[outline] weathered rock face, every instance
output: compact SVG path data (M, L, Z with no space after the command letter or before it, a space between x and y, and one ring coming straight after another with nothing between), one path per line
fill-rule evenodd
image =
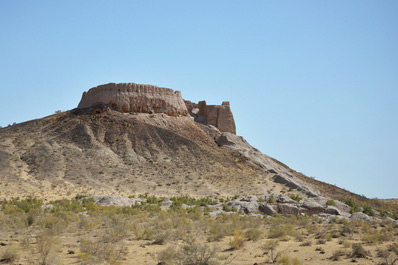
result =
M213 125L218 128L222 132L228 132L236 135L236 128L234 120L233 115L230 108L230 104L228 101L224 101L221 105L207 105L205 101L201 101L197 104L189 101L185 101L188 110L190 114L194 117L196 122Z
M172 116L177 115L188 115L188 111L179 91L175 91L171 89L157 86L131 83L110 83L92 88L87 92L83 93L82 98L77 108L86 108L101 104L106 104L119 111L124 112L165 113Z

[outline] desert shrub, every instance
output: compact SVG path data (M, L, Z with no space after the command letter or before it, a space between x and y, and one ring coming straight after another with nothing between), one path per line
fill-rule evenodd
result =
M113 222L109 228L107 229L105 234L103 237L104 242L108 243L115 243L120 241L128 236L129 228L128 223L121 219L122 220L117 219L119 220Z
M39 209L43 204L42 200L41 200L34 198L28 198L21 200L15 199L11 201L11 204L13 204L20 209L26 213L34 209Z
M153 244L162 245L163 245L168 242L168 241L172 239L173 235L171 230L158 230L160 231L156 231L153 237L154 240Z
M277 262L279 264L289 265L290 264L290 260L288 256L284 255L280 257Z
M372 208L372 207L366 205L366 206L363 207L363 211L362 212L370 216L375 216L375 213L373 209Z
M272 263L276 263L276 262L282 254L282 252L281 251L277 251L277 247L279 246L279 241L277 240L270 240L261 248L263 248L268 257L270 262Z
M164 198L159 198L155 196L147 196L146 199L147 199L147 203L150 204L158 204L166 199Z
M30 236L24 236L20 241L20 246L25 249L29 249L30 248L31 240Z
M318 232L319 228L319 226L315 224L308 224L306 227L306 229L309 235L310 234L314 234Z
M330 258L331 260L335 261L339 261L341 257L345 255L345 252L342 250L336 250L336 252L335 250Z
M379 263L379 265L394 265L398 263L398 254L395 252L390 252L387 248L387 250L378 249L377 252L377 257L378 257L383 259L383 262Z
M35 209L30 209L26 214L26 222L28 226L32 226L38 218L43 212L40 208L33 208Z
M347 224L344 224L341 229L340 233L342 234L340 235L352 234L354 232L351 226Z
M296 258L290 258L289 256L285 255L284 255L280 257L277 262L278 264L291 265L301 265L301 262Z
M5 263L14 263L19 257L18 251L16 247L12 245L12 246L7 247L3 252L0 257L0 263L4 262Z
M361 227L362 232L368 233L369 231L370 233L371 228L372 228L370 224L368 222L364 222Z
M80 200L86 198L87 196L88 195L78 194L77 194L74 199L76 200Z
M298 242L303 242L305 238L305 236L301 233L297 233L295 236L295 240Z
M298 258L293 258L291 261L291 265L301 265L301 263Z
M234 231L243 230L251 228L258 228L262 222L262 218L257 218L232 214L228 215L226 214L218 215L216 219L211 221L209 230L210 234L207 241L217 241L221 239L225 236L234 235Z
M216 254L217 250L215 248L211 248L207 245L194 242L190 242L181 247L176 254L175 259L175 264L180 265L210 265L217 264L216 258Z
M296 233L295 227L291 224L272 224L269 230L268 237L269 238L273 239L278 238L285 240L289 239L286 237L288 236L295 236L297 232Z
M302 200L302 197L298 195L294 194L289 194L288 196L293 200L298 202Z
M211 225L209 230L210 234L210 236L206 239L210 242L215 241L219 241L226 236L230 234L230 230L228 226L221 224L223 223L216 222Z
M245 232L245 234L246 238L250 241L256 241L260 239L262 237L263 233L260 229L256 228L251 228L249 229Z
M269 195L268 202L268 203L272 203L270 204L275 203L276 200L275 199L273 195L271 195L270 197Z
M56 250L58 246L58 239L53 235L47 231L46 231L36 237L36 249L39 255L39 264L42 265L48 265L53 264L57 261Z
M143 224L133 224L131 228L132 231L137 240L151 240L153 239L153 235L154 233L152 229Z
M365 258L367 256L367 252L363 247L361 243L356 243L352 244L352 250L351 257L358 258Z
M65 230L67 225L64 218L61 218L53 214L49 213L46 213L40 221L39 220L41 226L45 229L46 229L46 232L54 235L58 234Z
M231 249L236 250L241 248L246 240L243 235L243 232L241 231L236 231L233 237L229 242L229 245Z
M158 212L157 213L161 211L161 208L159 204L153 204L146 202L142 202L139 204L137 204L132 207L128 207L128 208L135 209L139 209L143 211L152 212L150 213L156 212ZM134 214L132 210L130 214Z
M394 243L388 246L388 251L393 252L398 255L398 243Z
M158 252L157 255L158 264L169 265L173 264L174 261L177 255L176 248L172 246L170 246L168 247L162 251Z
M123 258L124 254L123 246L119 244L116 244L108 242L102 237L98 238L100 239L94 240L82 239L80 243L80 249L81 253L77 256L84 262L90 261L94 264L99 264L105 261L111 264L116 264Z
M83 215L79 215L77 220L76 221L75 225L76 225L78 229L87 230L93 230L98 228L100 224L95 220L94 220L91 218Z
M73 200L61 199L63 200L59 200L51 202L52 206L53 204L54 206L51 210L52 213L58 213L62 211L74 212L75 213L83 212L84 210L83 206L81 202L77 200Z
M350 199L343 199L342 201L349 206L352 207L357 204L352 200Z
M311 246L312 245L312 241L310 240L305 240L307 241L303 241L300 245L301 246Z
M343 243L342 242L344 248L351 248L352 247L352 243L350 241L346 240L344 240Z
M336 206L336 204L334 200L327 200L326 202L326 206Z
M358 211L362 210L360 208L353 200L349 199L346 199L342 201L349 206L350 206L350 213L360 212Z
M378 231L373 231L373 232L365 234L362 236L361 240L366 243L370 244L387 241L391 240L389 235L385 233L381 233Z
M174 201L172 206L177 207L181 206L183 204L194 206L204 206L213 205L217 203L216 201L208 197L205 197L200 199L196 199L192 197L185 195L184 196L174 197L173 196L170 200Z
M237 212L237 209L229 206L230 205L224 204L223 205L223 211L229 212L233 211L231 212Z

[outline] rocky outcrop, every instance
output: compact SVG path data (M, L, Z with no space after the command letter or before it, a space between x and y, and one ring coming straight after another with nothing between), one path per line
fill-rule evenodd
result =
M92 88L87 92L83 93L82 98L77 108L86 108L102 104L109 105L114 109L123 112L165 113L172 116L181 115L188 115L188 111L179 91L175 91L171 89L157 86L131 83L110 83Z
M196 121L200 123L212 125L218 128L222 132L228 132L236 135L236 128L234 120L233 115L230 108L230 104L228 101L224 101L221 105L207 105L205 101L201 101L197 104L189 101L184 101L190 114L194 117Z
M371 217L361 212L355 212L357 213L353 213L350 217L351 220L360 220L368 222L371 222L375 220Z
M291 174L288 168L285 167L279 163L275 162L275 160L266 155L265 155L255 148L250 145L243 137L224 132L216 139L218 145L233 152L236 157L239 154L247 159L248 162L259 167L268 173L272 175L275 182L286 185L287 187L295 189L311 197L315 197L320 195L320 192L312 185L303 181Z
M146 198L129 198L117 195L92 195L82 199L83 200L92 199L97 204L101 206L133 206L142 202L146 202Z

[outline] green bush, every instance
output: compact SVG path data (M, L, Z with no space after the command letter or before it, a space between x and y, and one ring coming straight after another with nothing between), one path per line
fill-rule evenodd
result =
M194 206L204 206L213 205L217 203L217 202L210 198L206 197L200 199L196 199L192 197L185 195L184 196L174 197L173 197L169 200L172 200L174 206L180 206L183 204Z
M375 216L375 212L373 211L372 207L368 206L364 206L363 209L362 213L363 211L363 213L368 215L371 216Z
M21 200L16 199L12 200L11 203L26 213L27 213L32 210L37 209L39 209L43 204L42 200L37 199L33 198L29 198Z
M279 239L284 240L288 239L287 236L295 236L297 232L293 224L272 224L269 230L268 237L269 238L273 239L277 238L281 238Z
M303 198L298 195L292 194L287 195L293 200L298 202L302 200L302 199Z
M351 210L350 208L350 213L360 212L358 211L362 210L360 208L353 200L349 199L344 199L343 202L349 206L350 206Z
M64 211L68 211L77 213L85 211L81 202L77 200L73 200L61 199L63 200L59 200L51 202L52 206L53 204L54 206L51 210L52 214L53 213Z
M257 228L252 228L248 229L245 233L245 235L249 241L257 241L263 236L263 232L259 229Z
M327 200L326 205L329 206L336 206L336 204L334 200Z
M275 203L275 199L273 195L271 195L268 199L268 203Z

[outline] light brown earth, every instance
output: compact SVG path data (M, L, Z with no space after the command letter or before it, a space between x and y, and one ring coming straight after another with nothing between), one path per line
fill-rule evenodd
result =
M378 249L386 250L398 240L398 227L389 222L368 223L360 221L339 221L328 223L312 217L267 217L239 217L238 215L213 219L201 214L182 210L178 213L171 211L161 213L149 210L139 211L133 215L125 215L117 212L112 207L104 211L99 208L90 210L87 216L77 215L71 211L42 212L29 227L19 222L21 217L13 216L13 207L7 206L8 212L2 210L0 217L2 239L0 239L0 261L7 249L16 255L14 262L18 264L38 264L43 260L37 237L44 233L51 236L49 254L46 258L46 264L157 264L161 261L166 262L159 255L170 247L180 253L181 247L192 242L216 250L212 260L222 264L250 265L255 264L269 264L270 255L265 246L273 240L278 240L279 244L274 251L274 255L287 256L292 264L380 264L384 259L378 256ZM117 260L107 260L108 257L94 259L101 253L89 255L82 246L84 240L88 241L91 249L99 250L106 245L114 253L123 250ZM352 257L352 246L355 242L361 244L367 253L365 257ZM263 233L254 241L248 239L246 231L254 227ZM234 230L243 243L238 249L231 249L232 243L237 237L229 234ZM279 227L285 229L287 234L272 236L272 232ZM219 225L231 231L224 234L212 228ZM337 250L342 252L338 260L330 259ZM398 252L389 251L390 258L398 258ZM164 243L160 244L153 243L159 238L164 238ZM13 223L4 224L5 219L13 220ZM167 230L167 236L161 236ZM218 240L216 236L221 236Z
M280 191L284 187L272 181L272 174L268 174L259 168L248 163L246 158L237 153L232 153L217 146L213 138L188 116L173 117L162 114L139 114L121 113L103 106L90 109L74 110L0 129L0 198L25 197L32 196L47 199L73 197L77 194L111 194L130 195L148 192L158 195L167 195L188 194L196 196L228 196L248 194L262 194L265 190Z

